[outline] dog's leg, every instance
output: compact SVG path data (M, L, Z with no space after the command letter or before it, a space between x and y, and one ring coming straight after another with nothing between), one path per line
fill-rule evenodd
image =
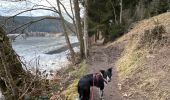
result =
M104 97L103 92L105 91L101 90L101 99L104 100Z
M104 100L104 96L103 91L104 93L103 89L104 91L104 82L103 82L100 87L100 99L103 100Z
M87 88L84 95L84 99L81 100L90 100L90 88L91 87Z
M101 100L105 100L104 99L103 91L104 93L103 89L99 89L99 93L100 97Z
M101 99L101 90L99 88L99 95Z

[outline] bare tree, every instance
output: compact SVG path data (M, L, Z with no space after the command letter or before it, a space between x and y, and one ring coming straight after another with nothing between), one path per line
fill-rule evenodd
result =
M60 18L61 18L62 23L65 37L67 45L70 51L71 55L71 56L73 63L75 63L75 59L74 56L75 58L75 53L71 45L68 35L66 27L64 20L64 18L61 11L60 5L60 1L58 0L56 0L58 8Z
M84 56L84 46L83 35L81 22L80 13L80 9L78 0L74 0L74 9L75 13L76 23L77 32L80 44L80 53L82 59Z
M85 0L84 11L84 46L85 50L84 48L85 52L85 56L87 60L88 57L88 47L89 49L88 42L88 0Z

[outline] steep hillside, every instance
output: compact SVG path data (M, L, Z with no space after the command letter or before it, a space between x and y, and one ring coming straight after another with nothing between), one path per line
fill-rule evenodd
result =
M31 24L28 28L25 29L26 32L48 32L59 33L63 32L63 28L62 26L61 19L59 18L55 18L57 19L45 19L41 21ZM6 27L7 27L7 31L10 32L10 31L15 29L15 28L20 26L21 25L22 25L31 21L35 21L43 18L46 16L36 17L21 16L17 16L14 18L9 19L11 20L7 20ZM0 23L2 24L4 23L4 19L6 19L9 17L4 17L0 16ZM74 28L72 24L66 21L66 23L73 31L74 29ZM21 30L17 30L15 33L21 32L22 29L21 27Z
M118 60L116 64L120 83L119 85L122 93L128 100L170 100L170 84L169 86L170 80L170 12L165 13L139 22L133 25L133 27L129 32L112 44L113 45L118 44L122 44L124 48L124 50L122 54L121 53L121 58Z

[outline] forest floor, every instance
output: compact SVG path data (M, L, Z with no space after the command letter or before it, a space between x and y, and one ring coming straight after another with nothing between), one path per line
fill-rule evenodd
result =
M87 63L87 67L88 73L94 73L99 72L100 69L104 69L105 70L111 67L113 68L113 71L112 80L106 87L105 85L104 92L104 96L105 100L123 100L121 94L119 93L118 86L118 77L115 65L115 63L120 56L121 53L123 49L119 46L121 45L114 45L114 46L107 48L109 47L103 46L95 46L91 47L89 55L90 55L88 60ZM95 88L94 91L94 100L99 100L99 91L98 89L94 87Z

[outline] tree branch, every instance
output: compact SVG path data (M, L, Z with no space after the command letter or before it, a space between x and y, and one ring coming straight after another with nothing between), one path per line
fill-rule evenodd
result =
M75 20L73 18L68 12L63 4L59 1L60 5L62 6L69 17L73 20Z
M70 1L70 7L71 7L72 16L73 16L73 24L75 28L75 32L77 36L78 37L78 31L77 31L78 29L77 29L76 22L75 22L75 16L74 15L72 4L71 0L69 0ZM79 38L78 38L79 39ZM79 40L80 41L80 40Z
M60 13L58 11L48 8L34 8L26 10L25 10L18 13L13 16L9 17L6 19L5 18L5 22L12 18L16 17L16 16L21 14L27 12L35 10L46 10L51 11L56 13Z

